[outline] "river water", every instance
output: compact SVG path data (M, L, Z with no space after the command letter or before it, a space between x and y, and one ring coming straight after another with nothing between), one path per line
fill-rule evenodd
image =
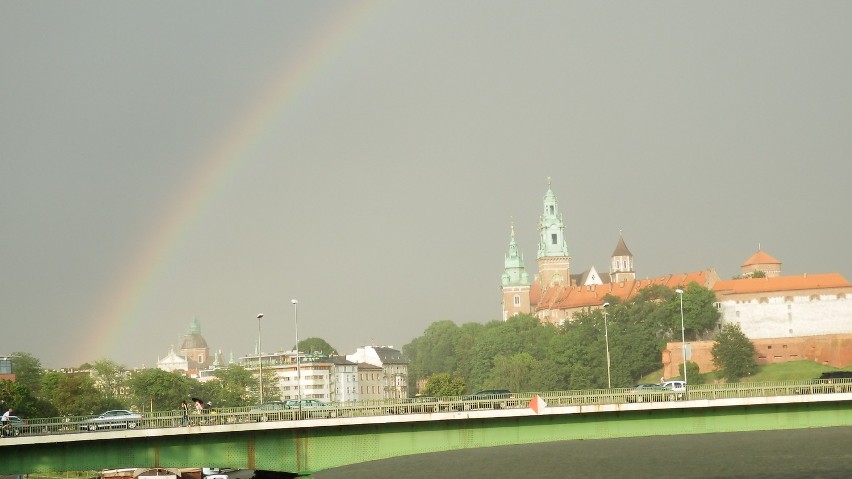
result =
M836 427L793 430L703 434L695 435L586 440L462 450L402 457L353 465L315 473L315 479L348 479L493 478L621 478L640 479L650 477L657 479L673 478L744 479L768 478L783 479L852 479L852 427Z

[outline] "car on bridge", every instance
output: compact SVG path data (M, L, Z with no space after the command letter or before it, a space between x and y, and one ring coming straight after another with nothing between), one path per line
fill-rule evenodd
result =
M678 380L673 380L661 383L663 387L672 391L676 394L674 399L683 399L686 397L687 385L686 381Z
M96 431L99 429L107 429L124 428L133 429L137 427L142 419L142 415L128 410L111 410L103 413L98 416L83 420L79 425L80 430Z
M282 401L273 401L264 403L248 411L253 414L257 414L257 421L261 422L263 421L305 418L331 418L337 416L337 408L331 404L320 400L314 399L305 398L301 399L290 399Z
M510 390L502 389L495 389L493 390L483 390L461 398L462 403L455 405L455 410L492 409L502 409L508 407L514 407L515 403L515 399L514 395Z
M672 400L678 399L676 393L671 389L660 384L637 384L626 394L625 398L627 402L652 402Z

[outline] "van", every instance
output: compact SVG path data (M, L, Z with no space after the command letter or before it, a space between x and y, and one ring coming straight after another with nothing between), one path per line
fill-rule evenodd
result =
M667 381L662 384L663 387L679 393L686 393L686 382L681 380L674 380L672 381Z

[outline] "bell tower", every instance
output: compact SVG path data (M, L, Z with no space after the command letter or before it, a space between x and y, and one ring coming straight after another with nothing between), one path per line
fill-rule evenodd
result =
M559 285L570 286L570 258L564 236L564 223L562 215L559 211L558 201L551 188L551 180L548 176L548 188L543 201L543 211L538 225L539 235L539 245L537 259L540 285L543 292L550 287Z
M531 314L529 276L525 268L523 256L520 252L515 240L514 227L512 223L509 249L504 261L504 271L502 275L502 317L504 321L520 313Z
M619 240L611 258L610 278L612 283L622 283L620 282L635 280L635 275L633 255L629 250L624 241L620 230Z

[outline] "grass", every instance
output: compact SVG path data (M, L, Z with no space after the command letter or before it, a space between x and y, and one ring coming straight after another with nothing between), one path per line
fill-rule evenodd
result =
M764 365L758 365L758 371L754 375L743 378L738 382L762 382L789 381L811 379L819 377L822 372L840 370L837 368L806 360L794 361ZM642 377L638 382L643 383L658 383L663 370L661 369ZM718 378L715 372L701 373L702 383L714 383ZM690 381L690 383L695 383L695 381ZM666 378L669 379L678 379L676 378Z

